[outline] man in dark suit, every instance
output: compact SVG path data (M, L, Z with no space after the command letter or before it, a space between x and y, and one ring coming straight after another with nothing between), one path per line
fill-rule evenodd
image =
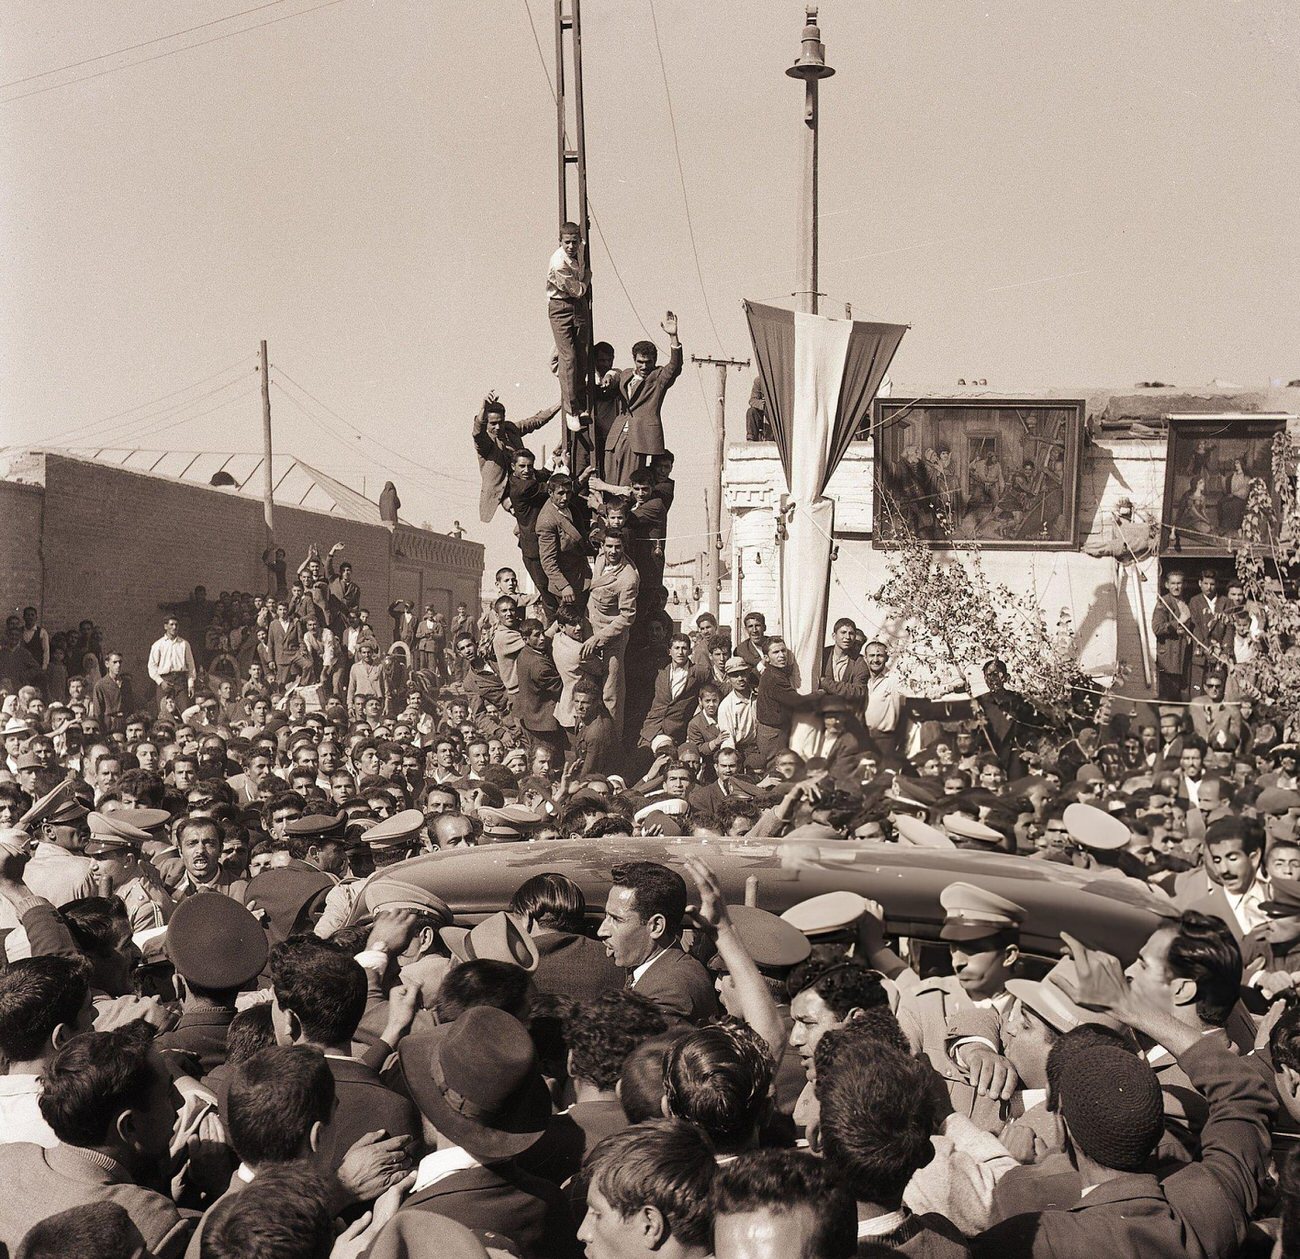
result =
M633 347L634 369L623 369L619 376L619 385L627 415L627 437L630 448L638 462L663 452L665 448L661 410L665 394L683 370L683 349L678 337L678 319L670 310L660 325L670 338L670 359L664 367L657 366L657 348L651 340L638 341Z
M839 695L826 695L818 702L818 715L822 718L823 728L813 755L824 758L829 776L837 785L845 789L860 789L857 768L862 752L861 746L848 728L854 714L849 700Z
M555 717L555 706L561 692L561 680L546 650L547 640L542 622L529 618L520 626L525 645L516 657L518 691L514 698L514 714L528 737L530 757L538 745L550 747L562 758L565 742L564 735Z
M291 668L297 663L302 650L301 626L298 620L291 616L288 600L282 599L277 603L276 616L269 627L268 642L275 681L283 684L289 680Z
M368 986L366 974L353 958L310 936L280 943L271 951L272 1023L278 1044L301 1044L322 1051L335 1083L337 1107L321 1138L319 1165L336 1173L351 1146L366 1134L383 1128L389 1137L402 1136L418 1143L422 1138L421 1122L410 1100L386 1087L375 1070L352 1056L352 1041L366 1008Z
M1190 690L1192 697L1203 694L1207 666L1214 668L1220 667L1213 654L1216 649L1221 650L1232 628L1226 613L1227 600L1219 591L1217 574L1212 569L1203 569L1198 580L1199 591L1188 602L1191 619L1191 639Z
M691 641L685 634L675 634L669 644L669 662L656 676L654 694L650 709L642 726L639 743L643 747L649 747L656 736L665 735L672 739L674 746L685 743L688 725L698 706L700 688L712 679L712 662L691 660Z
M716 752L715 759L716 780L704 786L700 786L691 791L688 797L692 810L704 816L715 816L719 806L725 801L741 798L752 798L758 794L757 787L737 776L742 764L740 754L734 747L723 747Z
M687 888L681 874L655 862L635 861L614 867L604 918L597 933L616 963L629 971L628 987L653 1001L670 1020L703 1023L717 1016L718 1010L716 991L707 969L681 949L680 936L687 905Z
M572 1216L558 1186L524 1171L515 1161L540 1141L551 1123L550 1097L527 1029L508 1013L490 1006L477 1006L428 1035L405 1036L399 1046L401 1069L409 1091L437 1136L437 1149L420 1161L414 1186L398 1212L424 1211L446 1216L473 1230L499 1233L529 1259L578 1259L582 1254Z
M538 517L548 500L547 487L551 474L547 469L536 470L534 453L525 448L514 452L503 504L516 520L515 529L522 560L537 589L548 618L553 617L559 603L549 591L547 578L541 564L537 530Z
M835 623L832 644L825 648L822 655L820 689L827 694L838 696L850 701L850 711L864 707L868 686L868 668L857 648L857 626L851 618L842 618Z
M573 778L609 774L621 769L624 757L621 741L609 712L604 706L600 683L584 678L574 686L572 705L574 724L571 735L571 757L574 767Z
M1166 576L1166 591L1158 600L1152 614L1152 629L1157 645L1157 695L1160 700L1182 701L1187 698L1191 658L1193 618L1189 605L1184 601L1185 575L1179 571L1173 571Z

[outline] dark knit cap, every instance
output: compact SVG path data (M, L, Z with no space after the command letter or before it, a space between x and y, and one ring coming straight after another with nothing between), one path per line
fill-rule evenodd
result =
M1164 1125L1162 1096L1156 1075L1145 1061L1119 1047L1097 1046L1064 1061L1060 1081L1060 1112L1068 1125L1071 1138L1078 1149L1103 1166L1113 1170L1130 1172L1140 1170L1159 1144Z

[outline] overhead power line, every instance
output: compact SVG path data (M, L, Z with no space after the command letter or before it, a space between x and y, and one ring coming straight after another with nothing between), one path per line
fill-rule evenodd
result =
M611 270L636 321L647 338L654 336L640 315L618 268L589 194L588 196L588 213L591 223L599 237ZM524 5L538 55L552 100L556 99L555 86L543 51L538 33L528 0L523 0Z
M138 403L106 416L72 425L54 434L26 443L38 446L75 437L78 441L91 438L93 433L95 441L116 440L116 430L130 428L145 417L137 413L161 406L155 416L160 416L198 400L205 395L174 402L169 401L239 369L246 369L250 360L246 357L209 375L144 402Z
M475 484L470 479L451 475L435 467L425 464L405 453L389 446L361 429L355 424L323 402L276 364L271 364L271 370L290 384L318 407L347 428L364 441L369 442L399 459L434 476L454 483L468 485Z
M162 59L183 52L189 51L318 11L344 2L344 0L324 0L324 2L261 22L252 24L145 57L136 59L120 66L111 66L98 71L36 88L4 98L2 104L10 104L36 95L85 82ZM59 71L49 71L31 78L46 77ZM19 84L25 80L15 80Z
M655 11L654 0L647 0L652 22L652 26L665 93L676 162L685 211L685 215L697 278L708 318L720 351L722 347L721 339L715 322L704 281L687 190L674 111Z
M71 70L167 41L226 22L287 3L289 0L270 0L263 4L170 33L51 69L6 82L0 84L0 90L6 89Z

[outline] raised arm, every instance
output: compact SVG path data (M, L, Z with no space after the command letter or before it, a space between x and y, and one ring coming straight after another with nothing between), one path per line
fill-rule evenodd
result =
M779 1064L785 1051L786 1037L784 1022L766 982L734 929L720 884L710 867L697 857L690 857L685 863L699 894L698 916L715 934L718 953L730 974L743 1019L767 1044L775 1062Z

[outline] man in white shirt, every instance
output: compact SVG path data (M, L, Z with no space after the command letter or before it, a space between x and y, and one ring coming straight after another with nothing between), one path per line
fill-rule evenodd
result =
M0 1003L6 1014L0 1025L0 1056L4 1061L4 1073L0 1078L0 1143L30 1142L51 1149L59 1141L39 1111L40 1079L56 1050L69 1038L92 1029L94 1016L86 970L75 962L57 955L17 960L0 972Z
M898 682L888 670L888 649L882 641L874 640L866 645L863 655L867 668L867 692L865 714L865 724L872 741L880 751L897 750L900 717L902 712L904 697Z
M758 754L757 731L757 673L741 656L733 656L725 663L724 672L733 689L720 702L717 717L717 724L725 739L724 746L735 748L748 768L762 771L764 767Z
M173 615L168 615L163 622L163 636L154 642L150 650L147 668L148 674L158 687L158 695L190 696L198 672L189 642L178 634L178 619Z

